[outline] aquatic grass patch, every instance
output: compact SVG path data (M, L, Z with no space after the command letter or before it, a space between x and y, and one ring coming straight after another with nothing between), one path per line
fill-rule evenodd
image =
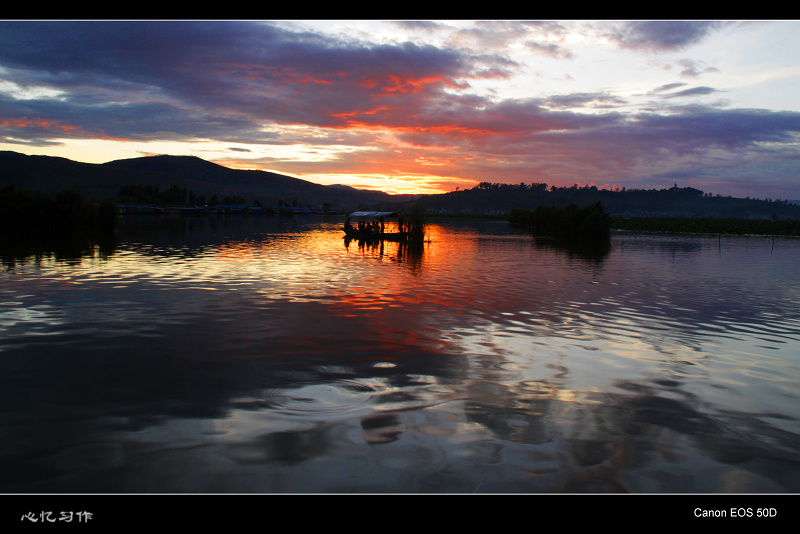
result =
M425 239L427 218L425 207L416 205L404 213L404 230L407 235L407 239L411 241L421 241Z
M93 244L100 244L113 240L118 215L116 206L110 199L97 202L87 199L75 189L66 190L52 195L46 195L41 192L20 188L10 184L0 188L0 244L6 250L37 250L42 251L77 250Z
M743 235L800 236L800 220L770 220L766 219L754 220L742 219L684 218L636 217L634 218L612 218L611 225L612 229L645 232L726 234Z
M590 239L594 240L609 239L611 224L611 218L601 202L581 207L576 204L571 204L565 207L539 205L534 211L517 209L510 212L508 219L510 223L530 231L535 235L575 239Z

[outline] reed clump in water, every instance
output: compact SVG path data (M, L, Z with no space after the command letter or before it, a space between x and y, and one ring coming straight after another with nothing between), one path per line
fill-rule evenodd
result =
M404 231L408 240L421 242L424 241L426 233L426 213L424 208L420 206L415 206L408 211L404 213L403 231Z
M800 236L800 220L766 220L698 218L635 217L633 218L614 218L612 224L613 228L618 229L643 232L694 233L745 235Z
M7 184L0 189L0 243L6 243L49 246L70 241L97 240L107 240L113 237L117 218L117 207L109 200L97 202L86 199L76 190L72 189L59 192L51 196L37 191L19 188L12 184Z
M526 210L513 210L509 215L509 222L518 226L529 229L534 235L576 239L604 240L608 239L610 234L611 218L600 202L593 205L581 207L575 204L571 204L565 207L548 206L540 205L534 211Z

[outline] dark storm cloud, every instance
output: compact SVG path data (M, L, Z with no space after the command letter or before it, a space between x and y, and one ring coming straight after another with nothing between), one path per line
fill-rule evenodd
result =
M527 148L537 157L530 160L553 174L566 159L570 158L571 176L578 182L616 183L639 188L664 187L664 176L680 176L705 180L720 192L720 184L736 177L741 184L749 181L749 187L773 187L777 196L787 198L787 191L793 190L798 160L796 141L800 128L800 114L791 112L772 112L761 110L719 110L708 107L693 106L674 110L669 116L652 113L631 116L618 115L618 120L591 127L555 133L543 132L537 134Z
M720 28L722 24L718 22L704 21L630 21L616 27L609 36L623 48L655 52L680 50L690 45L700 42L712 32Z
M534 137L538 140L549 143L560 141L573 148L580 147L606 157L622 160L628 157L632 160L644 156L656 161L656 154L679 156L705 153L711 150L721 150L729 152L782 150L767 147L769 143L793 143L800 130L800 113L744 109L736 110L722 110L700 106L688 106L672 109L670 114L644 113L630 116L617 114L605 121L586 122L575 128L558 133L543 132ZM796 149L786 153L788 157L797 158ZM564 136L570 139L561 141Z
M280 26L250 22L147 22L0 22L0 141L44 146L64 137L133 140L181 140L212 139L232 144L295 144L369 146L374 150L342 155L335 163L350 170L359 158L373 158L387 169L395 152L406 150L377 139L392 137L412 146L403 164L410 174L442 169L447 175L482 180L477 171L493 172L488 165L504 165L503 175L517 183L539 169L545 181L570 183L570 175L588 169L621 177L640 171L641 162L670 169L671 158L723 151L731 158L754 151L787 161L797 157L798 113L700 107L674 107L647 114L633 114L627 106L633 105L610 90L502 100L490 91L484 97L471 90L471 83L504 83L520 66L515 59L486 47L490 43L538 43L544 51L564 58L567 50L546 44L563 37L564 27L556 23L480 23L471 31L452 31L464 43L485 45L477 50L428 46L411 43L371 44ZM649 51L676 50L701 40L718 27L714 22L627 23L615 35L620 45ZM674 98L713 94L715 88L677 83L660 86L650 95ZM453 162L443 167L411 168L419 155ZM302 163L304 170L328 173L329 161ZM698 63L684 64L695 72L708 71ZM437 29L425 23L417 29Z
M605 93L571 93L573 94L557 95L549 97L546 101L547 105L554 108L569 108L582 107L605 108L610 108L625 104L625 100L613 95Z
M698 62L686 59L684 59L678 62L682 68L680 75L684 77L690 77L694 78L706 73L713 72L719 72L718 68L704 66Z
M536 53L554 58L567 59L572 59L573 55L571 51L555 43L543 43L532 41L526 42L526 47Z
M223 137L229 140L245 141L253 135L264 137L249 120L233 116L214 115L199 108L188 109L161 102L111 102L105 103L69 102L47 99L15 100L0 97L0 139L26 138L31 144L49 144L49 139L69 137L137 141Z
M780 178L770 175L768 168L797 169L796 137L800 131L800 113L757 110L723 110L697 106L672 109L669 115L646 113L634 115L617 112L589 114L572 111L547 111L534 102L515 102L491 107L486 110L505 130L492 132L463 129L463 135L450 135L443 132L421 131L406 134L403 138L417 146L447 146L442 155L469 154L469 158L450 171L468 176L496 176L502 171L503 180L512 183L535 181L562 184L579 182L620 183L633 187L662 187L665 173L672 172L686 177L745 172L745 166L752 171L748 176L752 183L780 182ZM493 127L490 123L477 121L460 125Z
M664 95L662 96L665 98L685 97L700 96L704 96L718 92L719 91L710 87L696 87Z
M688 84L681 82L667 84L660 86L653 90L654 93L657 93L666 91L670 91L679 87L686 86Z
M678 108L668 115L647 114L638 116L634 119L632 131L637 137L657 139L662 147L670 147L677 151L695 151L707 148L724 148L730 150L736 150L746 148L757 148L763 143L793 143L800 132L800 113L792 112L777 112L753 109L719 110L710 107L688 106L683 108Z
M205 60L215 64L234 58L228 54L239 47L245 46L252 32L245 31L247 27L232 23L106 22L44 22L3 22L0 28L0 61L5 68L16 69L17 74L34 83L49 83L65 88L91 85L114 90L126 87L153 87L168 88L186 81L197 82L206 74L198 70ZM266 26L260 33L267 42L276 40L276 35Z
M218 135L226 136L232 123L254 132L265 122L304 124L319 126L347 126L350 114L371 113L381 99L397 107L409 98L457 84L456 79L469 76L471 66L454 52L411 44L372 46L355 45L256 23L210 22L4 22L0 28L0 65L7 70L4 76L23 88L44 86L64 91L62 99L49 101L48 119L73 122L74 126L104 130L110 136L117 136L115 129L124 125L129 137L148 136L153 130L152 120L161 123L168 116L176 125L158 130L182 136L214 135L214 124L221 124ZM17 110L25 113L39 110Z
M408 30L418 30L428 32L432 32L447 27L441 23L432 21L391 21L392 24Z
M530 134L538 131L579 129L598 117L547 111L537 99L492 102L476 95L446 93L445 89L467 89L469 81L480 77L503 79L515 65L507 58L490 54L467 56L453 50L409 43L370 46L249 22L5 22L0 25L0 65L7 70L4 76L22 87L46 86L63 91L62 97L4 101L4 126L22 137L24 120L43 119L34 134L45 139L47 124L61 125L51 133L61 135L71 126L76 135L96 135L111 138L152 139L161 134L166 139L216 138L229 141L276 142L275 133L264 133L265 124L291 124L325 128L343 128L359 126L395 128L421 139L425 134L465 136ZM711 23L629 23L628 42L648 42L668 46L696 41L715 26ZM553 109L591 105L596 108L624 103L612 94L568 94L551 96L546 104ZM532 30L558 33L560 26L551 24L483 23L474 31L485 36L512 28L521 35ZM713 89L701 87L669 95L709 94Z

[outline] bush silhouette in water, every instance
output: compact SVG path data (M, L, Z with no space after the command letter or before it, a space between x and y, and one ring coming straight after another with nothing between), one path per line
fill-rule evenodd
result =
M563 208L540 205L534 210L512 210L509 216L509 222L532 231L534 235L559 237L575 239L606 239L610 236L611 218L600 202L590 206L580 207L575 204L571 204Z
M11 184L0 188L0 240L4 243L26 243L34 246L54 244L65 241L109 239L113 237L117 216L116 206L109 200L97 202L86 200L78 190L66 190L51 196L45 195L38 191L20 189Z

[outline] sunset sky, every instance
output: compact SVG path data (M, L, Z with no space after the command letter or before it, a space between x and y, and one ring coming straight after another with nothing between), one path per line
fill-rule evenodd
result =
M276 21L0 21L0 149L97 163L151 154L195 155L228 167L269 170L323 184L342 184L394 193L433 193L469 188L480 182L575 184L633 188L693 187L716 194L800 200L800 21L454 21L287 20Z

